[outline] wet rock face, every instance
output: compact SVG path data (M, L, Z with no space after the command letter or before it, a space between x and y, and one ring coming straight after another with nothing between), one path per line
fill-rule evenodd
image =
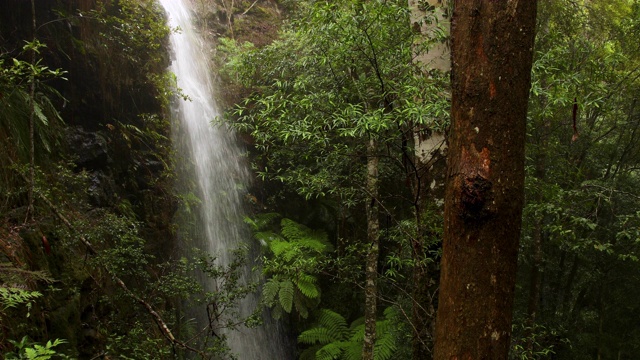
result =
M108 152L107 140L98 132L87 132L81 127L74 127L67 130L67 143L72 154L76 156L75 164L80 168L87 170L95 170L102 169L112 162Z

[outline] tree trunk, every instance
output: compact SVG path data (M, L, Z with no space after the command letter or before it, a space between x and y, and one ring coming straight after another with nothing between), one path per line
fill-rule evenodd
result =
M532 259L530 281L529 295L527 313L528 321L530 326L534 325L536 320L536 316L538 312L541 286L541 273L540 269L542 266L542 240L543 236L542 231L542 219L538 219L536 222L533 236Z
M423 220L432 221L425 218L424 213L431 201L441 201L444 196L444 159L446 155L446 144L444 134L432 131L422 126L413 126L413 153L411 166L407 166L407 175L412 179L411 183L416 229L416 235L412 242L412 254L415 265L413 270L412 309L411 319L413 331L412 342L412 358L416 360L432 359L433 333L433 321L435 313L431 286L433 275L426 260L428 256L425 246L426 235ZM425 78L435 71L446 73L450 70L450 56L449 45L446 40L440 42L434 41L436 31L443 30L448 31L450 26L448 14L449 0L427 0L425 5L423 1L408 0L408 5L411 12L411 26L417 34L414 43L414 62L422 64ZM422 49L425 42L431 42L428 52Z
M30 77L29 104L30 108L29 119L29 172L28 199L27 217L25 222L33 218L34 214L34 198L35 176L35 92L36 84L35 71L33 68ZM36 33L37 29L36 24L36 15L35 0L31 0L32 22L32 32L33 30L32 46L35 46L36 40ZM36 60L36 53L37 49L31 49L31 66L35 68Z
M537 2L533 0L522 1L514 0L496 1L456 0L452 26L452 115L445 201L445 224L439 300L436 324L436 340L434 356L435 360L468 359L507 359L510 342L512 313L524 188L524 151L527 107Z
M367 215L367 231L369 247L366 262L365 307L365 331L363 345L362 360L374 360L374 347L376 338L377 296L377 267L379 251L379 214L378 191L378 175L379 159L377 155L377 141L371 138L367 145L367 191L370 199L367 203L366 209Z

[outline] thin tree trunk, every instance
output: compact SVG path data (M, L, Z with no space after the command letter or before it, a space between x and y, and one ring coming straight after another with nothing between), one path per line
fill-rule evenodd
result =
M541 274L540 269L542 265L542 218L536 221L533 239L533 247L532 262L530 280L530 284L528 304L527 312L529 325L533 325L535 322L537 313L539 308L541 283Z
M367 204L367 229L369 248L366 261L365 307L365 331L363 345L362 360L373 360L376 337L377 297L377 267L379 252L379 222L378 177L379 159L377 155L377 141L371 138L367 145L367 191L370 198Z
M563 317L567 318L567 315L571 309L571 302L572 298L571 293L577 275L577 271L579 266L579 256L576 254L569 274L566 282L564 286L560 289L561 293L561 296L559 300L560 304L561 313Z
M30 78L30 83L29 100L30 104L29 125L29 155L30 153L29 173L28 196L27 221L33 217L34 213L34 198L35 176L35 97L35 91L36 83L35 74L33 69ZM36 15L35 0L31 0L32 20L33 44L35 47L36 35ZM35 67L36 59L36 49L31 49L31 65Z
M452 30L452 121L449 143L444 237L434 356L436 360L507 359L510 343L512 313L524 191L524 148L537 1L510 1L456 0L454 7Z
M430 201L443 198L444 166L440 164L446 155L446 147L443 134L431 131L423 126L412 126L413 138L413 157L406 153L407 162L412 161L407 168L407 176L412 179L411 183L416 227L416 235L412 242L412 253L414 262L412 292L412 328L414 329L412 339L412 358L416 360L432 359L434 306L432 301L430 268L426 261L425 241L427 236L423 223L424 215ZM427 78L435 70L445 73L450 70L450 60L449 43L445 41L434 43L435 31L449 30L449 21L447 15L449 0L429 0L425 2L416 0L408 0L408 6L411 12L410 21L412 27L417 34L414 41L414 61L422 66ZM424 51L423 45L426 41L432 43L428 51ZM425 3L431 7L426 8Z
M528 304L527 311L527 321L528 329L526 332L526 337L528 342L527 346L529 353L533 353L535 349L536 343L534 340L534 329L539 308L540 302L540 297L542 281L541 273L540 269L542 265L542 240L543 236L542 231L542 219L537 219L535 226L533 240L532 260L530 278L530 283Z

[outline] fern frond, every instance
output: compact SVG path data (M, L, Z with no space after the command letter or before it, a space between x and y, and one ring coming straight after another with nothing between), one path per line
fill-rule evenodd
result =
M350 324L350 329L352 329L352 331L359 327L364 327L364 323L365 323L364 317L359 317Z
M254 232L263 230L267 227L272 224L274 220L280 217L280 214L276 213L265 213L256 215L254 219L247 217L244 218L244 222L248 224Z
M331 360L340 359L343 352L343 342L333 342L324 346L316 352L316 360Z
M278 294L280 287L280 282L272 278L267 281L263 286L262 292L263 300L268 306L272 306L275 302L276 296Z
M272 231L258 231L254 233L254 238L259 241L260 241L263 246L265 245L269 245L273 240L282 240L282 237L281 237L276 233Z
M394 306L388 306L390 307L385 308L383 312L385 319L387 319L389 320L395 317L397 317L398 313L398 309Z
M376 333L377 337L381 337L390 332L391 328L391 322L388 320L382 320L384 321L380 321L376 322Z
M292 309L294 293L294 284L289 280L285 280L280 283L279 298L280 304L285 312L290 313Z
M303 303L304 298L300 296L294 296L294 306L296 310L301 317L305 319L308 317L309 313L307 306Z
M324 345L315 345L302 351L299 357L299 360L316 360L316 352Z
M380 336L377 336L375 345L374 356L375 360L389 360L394 358L395 353L397 349L394 336L389 332L387 332Z
M346 340L349 335L349 330L347 326L345 318L341 315L331 310L327 309L322 309L319 316L318 321L320 325L328 329L336 340Z
M349 341L345 347L344 349L343 358L349 360L360 360L362 357L362 349L363 345L362 341L359 342ZM375 352L374 355L375 357Z
M351 334L350 341L358 342L362 342L364 338L365 326L364 322L358 324L358 325L354 326L354 324L359 320L355 320L352 324L350 331L351 329Z
M302 247L316 251L320 253L328 252L332 250L331 246L328 242L320 240L316 238L302 238L297 240L297 244Z
M277 240L272 240L269 244L270 249L276 257L282 256L287 253L291 251L292 247L291 243L288 242L283 240L279 240L275 239Z
M271 310L271 316L275 319L277 320L282 318L283 314L283 310L282 306L278 303L275 303L275 304Z
M298 241L307 237L312 231L307 227L292 220L285 218L281 219L281 232L288 240L293 241Z
M332 333L326 328L322 327L316 327L303 331L298 337L298 342L300 343L312 345L315 344L321 344L325 345L332 342L339 340L333 337Z
M307 274L301 274L296 282L296 284L301 293L308 298L314 299L320 296L320 292L318 288L315 284L316 280L315 277L311 276Z

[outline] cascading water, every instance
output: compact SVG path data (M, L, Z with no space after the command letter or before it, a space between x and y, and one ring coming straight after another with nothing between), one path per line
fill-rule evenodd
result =
M231 260L230 252L248 239L241 223L242 213L241 208L242 185L247 184L247 170L239 163L240 151L236 144L232 133L223 127L214 127L210 123L219 113L214 96L214 89L210 71L210 63L205 52L202 39L194 29L191 13L184 0L160 0L169 18L169 27L181 29L171 34L171 45L173 52L171 71L177 76L178 86L190 99L186 101L181 100L175 105L174 114L175 131L186 138L174 140L185 143L183 157L192 160L200 199L202 212L196 236L202 239L198 243L205 251L216 256L221 265L229 264ZM285 337L277 324L267 317L263 326L253 329L243 329L226 332L231 350L240 360L289 359L293 356L287 349ZM241 305L241 313L248 315L257 304L257 295L248 297ZM203 308L202 317L207 316Z

